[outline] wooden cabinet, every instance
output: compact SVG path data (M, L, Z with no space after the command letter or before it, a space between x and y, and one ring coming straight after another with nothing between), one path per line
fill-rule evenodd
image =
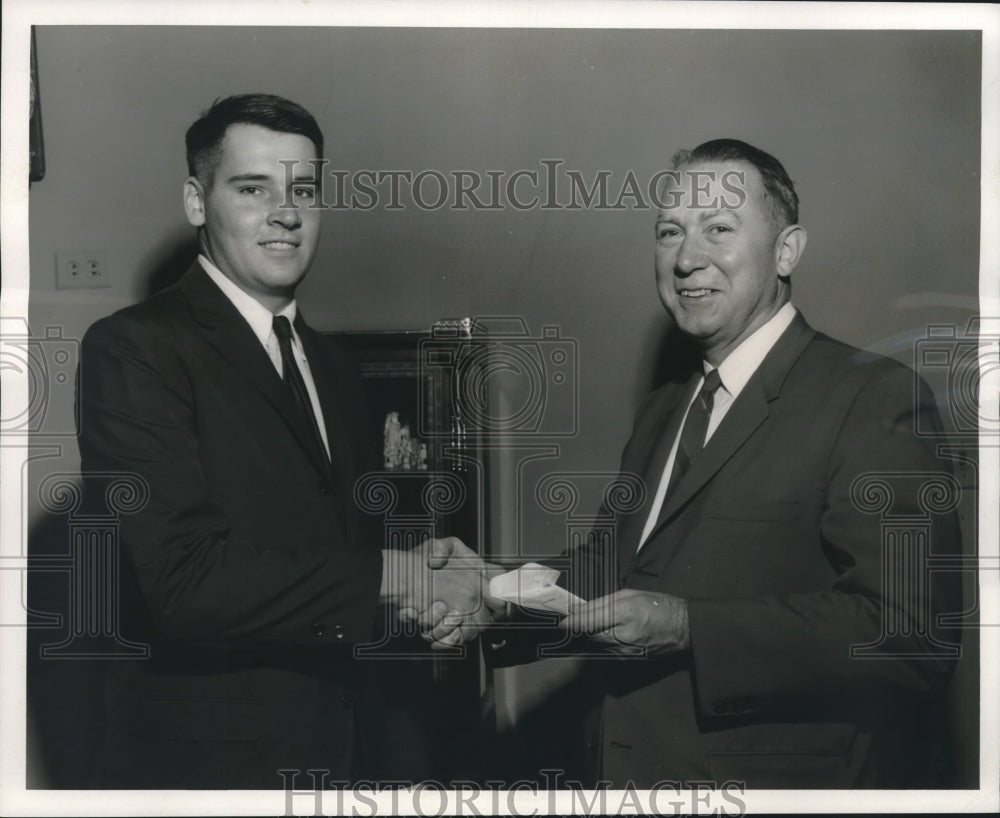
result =
M486 501L488 494L486 452L479 434L466 432L458 407L461 391L455 362L465 359L472 344L467 321L441 322L431 331L328 333L357 359L361 369L371 420L371 460L383 465L362 476L354 489L360 511L381 523L383 547L409 550L432 536L457 536L480 555L488 556ZM374 661L389 662L385 676L401 716L412 723L416 750L430 761L431 777L442 782L461 779L482 780L486 773L486 755L492 743L492 718L484 704L492 700L488 675L483 668L478 641L452 653L434 654L414 632L396 624L391 639L368 650ZM394 412L400 428L406 427L412 450L407 458L385 450L386 417Z

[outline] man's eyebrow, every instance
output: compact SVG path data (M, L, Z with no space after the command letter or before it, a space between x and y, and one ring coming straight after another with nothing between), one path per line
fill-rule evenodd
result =
M229 177L228 183L253 182L265 182L272 181L273 177L267 174L253 173L247 173L243 174L239 174ZM307 176L299 176L293 177L291 181L295 184L300 185L318 185L318 180L312 175Z
M272 178L266 174L261 174L247 173L245 174L238 174L230 177L227 181L229 183L249 181L264 182L268 181Z
M742 219L738 213L732 208L724 208L722 209L716 209L709 211L703 211L699 216L699 221L704 221L725 214L730 215L742 224Z

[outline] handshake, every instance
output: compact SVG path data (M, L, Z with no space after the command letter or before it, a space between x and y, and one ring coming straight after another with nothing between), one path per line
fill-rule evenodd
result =
M690 643L687 600L670 594L625 588L587 602L553 587L513 589L499 590L504 581L499 579L496 588L505 598L490 596L491 579L506 572L502 567L486 562L457 538L431 539L412 551L383 550L382 600L394 606L401 621L415 622L433 649L450 648L469 642L506 613L508 600L513 599L520 604L542 603L542 607L564 614L558 625L572 635L585 637L604 652L660 657L689 649ZM519 570L542 568L529 564Z
M487 563L457 538L430 539L411 551L382 550L383 568L380 599L395 607L400 620L416 623L424 639L431 643L433 649L450 648L471 641L506 609L506 602L489 596L490 578L504 572L503 568Z

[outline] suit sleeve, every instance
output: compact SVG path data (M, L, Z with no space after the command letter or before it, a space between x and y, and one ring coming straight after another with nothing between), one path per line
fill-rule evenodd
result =
M922 413L921 428L940 425L933 397L922 381L915 397L912 371L895 366L863 384L843 421L830 458L819 528L822 546L836 576L827 592L791 593L757 598L688 600L694 681L699 708L705 715L762 710L810 700L848 699L880 690L925 691L943 682L954 667L957 637L936 627L939 613L960 611L960 588L958 572L930 571L925 556L946 556L961 552L956 515L949 510L950 470L935 454L936 441L916 435L915 413ZM939 487L935 498L914 489L928 480Z
M197 398L181 357L165 334L121 315L95 323L84 339L77 388L80 413L79 446L88 501L101 507L109 475L130 474L143 485L149 499L139 511L119 518L123 570L134 577L145 612L154 630L169 638L211 642L236 640L339 645L370 640L377 611L381 571L381 551L331 543L319 535L310 542L279 542L232 536L226 510L210 496L199 452Z

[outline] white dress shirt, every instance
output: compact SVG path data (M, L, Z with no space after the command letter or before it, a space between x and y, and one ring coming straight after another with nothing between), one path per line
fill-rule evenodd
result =
M307 390L325 448L329 458L329 444L321 407L313 378L302 345L294 327L297 308L295 300L275 315L228 278L204 254L199 254L198 260L209 276L228 298L247 322L267 353L278 374L283 377L283 364L278 340L273 331L273 318L277 315L286 316L292 328L292 347L294 356Z
M718 366L721 386L715 393L705 439L706 444L716 430L734 402L779 338L792 322L797 312L790 302L786 302L775 315L737 346ZM640 539L641 548L658 520L667 491L676 456L680 435L690 407L705 383L702 376L685 410L685 414L669 454ZM706 375L713 368L706 362L702 362Z

